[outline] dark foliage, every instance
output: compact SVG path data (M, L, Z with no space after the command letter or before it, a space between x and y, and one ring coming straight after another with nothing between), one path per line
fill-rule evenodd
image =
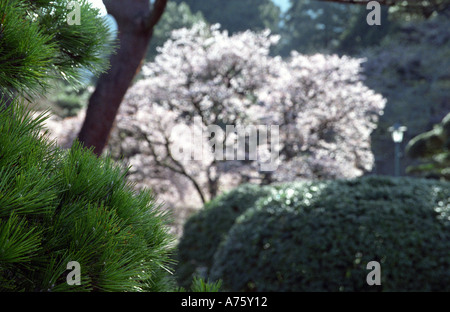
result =
M203 209L198 213L192 216L186 223L184 227L184 234L179 243L178 248L178 257L179 263L176 269L177 280L180 285L187 288L192 282L193 276L198 275L205 277L209 274L209 268L211 267L213 256L218 246L233 224L236 218L254 205L259 198L269 195L273 188L268 186L260 186L248 184L244 184L233 190L219 196L207 203Z
M277 192L266 198L240 216L215 254L210 276L211 280L222 278L224 289L235 291L450 291L450 184L445 182L433 182L429 180L379 177L368 177L359 179L311 183L299 183L287 185ZM367 286L366 277L369 272L365 267L369 261L378 261L381 265L381 286Z

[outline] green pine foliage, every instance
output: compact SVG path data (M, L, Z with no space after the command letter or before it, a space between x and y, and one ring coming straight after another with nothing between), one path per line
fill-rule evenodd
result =
M157 203L153 194L149 191L136 192L131 185L125 182L126 169L117 165L108 157L99 159L89 151L76 144L68 151L61 150L42 133L42 123L46 117L44 113L33 119L27 109L16 101L9 107L0 111L0 290L13 291L153 291L171 290L172 285L169 272L172 237L168 232L169 217ZM81 285L68 285L67 280L67 263L75 260L81 265Z
M14 90L33 90L40 84L42 80L49 77L48 68L53 55L56 53L56 47L49 35L45 34L37 24L27 20L27 8L24 1L7 0L0 3L0 14L1 18L0 31L0 86L2 93L10 93Z
M219 292L221 289L222 282L221 280L214 282L206 282L201 278L195 276L193 279L191 286L189 290L192 292ZM177 290L180 292L184 292L188 291L185 288L181 287Z
M16 0L4 0L0 4L0 93L11 95L17 92L34 96L48 87L48 78L62 78L68 80L72 83L78 83L83 77L82 68L87 69L96 75L102 72L108 67L108 61L103 55L110 53L114 46L110 38L106 21L98 15L98 10L93 8L87 0L76 1L80 4L80 25L68 25L68 15L74 10L67 6L72 1L66 0L55 1L47 0L28 1Z
M174 238L168 231L171 218L150 190L139 191L125 179L129 168L116 163L108 156L99 158L76 141L69 150L63 150L50 140L43 125L48 116L46 111L35 116L19 97L30 96L32 103L35 95L42 95L51 78L63 78L69 83L77 82L82 76L82 69L98 74L107 68L106 54L111 51L110 32L105 22L86 0L80 0L80 25L67 23L70 1L35 0L31 1L6 0L0 2L0 246L0 291L174 291L177 287L171 273ZM196 280L191 291L217 291L220 285ZM80 271L74 266L78 262Z
M63 78L76 82L82 75L79 69L86 69L95 74L103 72L108 66L108 58L105 58L105 54L109 54L114 46L110 36L108 25L106 20L98 15L99 10L92 7L91 3L87 0L80 0L76 1L80 6L80 24L70 24L66 21L71 17L67 15L75 9L67 5L75 1L67 0L61 0L57 1L45 0L32 1L31 9L37 18L37 22L44 33L50 35L57 48L57 53L52 61L57 72L61 74Z

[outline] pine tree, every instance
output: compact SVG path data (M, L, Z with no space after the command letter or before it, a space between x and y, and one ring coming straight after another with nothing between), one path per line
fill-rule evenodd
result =
M107 68L108 62L102 55L112 52L113 44L109 39L108 27L104 19L98 15L98 10L93 8L87 0L76 1L62 0L58 1L44 0L27 1L13 0L5 0L0 3L0 91L4 94L24 93L28 95L34 95L48 88L48 82L50 78L63 78L75 84L83 78L81 68L85 68L95 74L99 74ZM79 18L79 25L70 22L71 13L77 13Z
M112 48L105 23L87 1L80 1L81 25L68 25L69 1L36 0L32 1L5 0L0 2L0 91L4 96L0 101L0 188L0 290L5 291L158 291L172 289L169 271L172 238L167 229L168 216L150 191L137 192L125 180L127 169L116 164L108 157L99 158L77 143L68 151L62 150L46 136L43 122L47 117L45 112L34 118L30 110L18 98L23 95L31 98L42 93L50 84L50 78L62 77L71 82L77 82L81 77L81 68L87 68L97 74L107 67L107 62L100 57ZM71 261L79 264L79 285L71 283Z

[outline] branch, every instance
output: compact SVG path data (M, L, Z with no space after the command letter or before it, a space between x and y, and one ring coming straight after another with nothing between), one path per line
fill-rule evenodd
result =
M103 0L103 1L108 13L114 17L119 25L125 25L131 22L138 25L148 31L152 30L155 25L157 24L165 10L166 6L168 0L156 0L152 8L150 10L150 4L149 0L130 0L126 1L110 0ZM139 14L135 13L139 12Z
M444 11L449 8L449 4L445 3L444 2L440 3L436 1L433 2L428 5L425 4L421 1L413 1L391 0L375 0L381 5L389 6L400 5L406 7L417 9L423 9L430 8L433 10ZM338 3L349 4L366 5L373 0L319 0L317 1ZM432 11L428 16L426 15L427 18L431 15Z
M341 3L345 4L349 4L368 5L366 4L370 2L373 0L319 0L317 1L328 2ZM380 5L384 5L391 6L397 4L395 3L400 1L390 0L377 0L377 1Z
M165 135L164 131L161 131L164 137L165 142L160 144L164 145L167 155L171 161L176 165L174 166L164 161L160 161L155 150L153 145L156 144L152 140L148 138L147 134L143 132L139 127L135 127L136 132L147 142L154 160L157 165L170 170L176 173L180 174L184 176L191 181L198 193L201 199L203 204L206 203L206 199L204 195L200 186L194 178L187 172L182 163L175 159L172 154L170 149L170 145L169 138Z
M153 28L158 22L162 16L165 10L167 3L168 0L156 0L153 6L152 12L147 20L146 25L147 28Z

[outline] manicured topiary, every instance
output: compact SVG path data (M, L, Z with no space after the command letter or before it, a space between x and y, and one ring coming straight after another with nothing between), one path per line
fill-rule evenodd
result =
M248 210L238 218L215 255L210 275L211 280L222 278L224 290L241 291L450 291L450 183L407 178L367 177L347 181L343 180L309 183L299 183L288 185L274 194L259 202L256 207ZM369 286L366 279L372 268L365 268L370 261L378 261L381 266L381 285Z
M219 244L233 224L236 218L249 208L252 207L259 198L269 195L274 188L267 186L261 186L249 184L244 184L236 188L217 197L205 205L203 209L188 219L184 227L183 235L179 242L177 255L178 263L176 270L177 282L184 287L190 287L194 275L199 275L203 277L207 277L212 262L213 256Z
M170 257L172 236L168 233L167 216L149 191L136 192L125 180L126 169L117 165L108 157L98 158L91 152L76 144L68 151L63 151L41 134L44 115L35 118L21 105L15 101L7 108L0 108L0 290L7 291L154 291L169 290L172 286L167 267L171 264ZM71 285L72 268L67 265L75 260L80 266L80 285Z

